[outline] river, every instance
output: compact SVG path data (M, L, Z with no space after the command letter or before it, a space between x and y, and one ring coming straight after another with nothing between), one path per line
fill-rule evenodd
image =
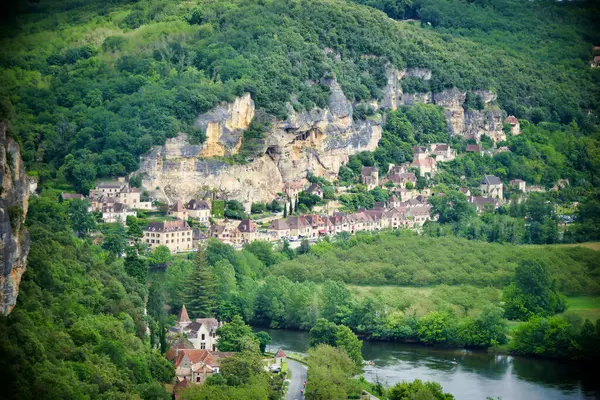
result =
M363 359L373 361L374 366L365 366L364 376L370 381L374 382L378 380L386 386L405 380L410 381L416 379L435 381L441 384L446 392L453 394L458 399L484 399L488 396L504 400L594 399L600 398L600 377L594 369L550 360L489 354L485 352L456 349L438 349L417 345L369 341L363 341ZM285 350L304 353L308 350L308 333L288 330L265 330L274 338L268 349L275 351L280 347ZM454 358L458 361L457 366L451 363Z

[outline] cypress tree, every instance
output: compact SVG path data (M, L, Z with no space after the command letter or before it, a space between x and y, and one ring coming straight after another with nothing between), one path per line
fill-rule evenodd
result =
M290 199L290 205L289 214L292 215L293 213L293 201L294 200Z
M288 217L287 216L287 204L284 204L283 217L284 218Z
M184 289L185 297L185 302L188 312L194 317L214 317L217 304L217 281L209 263L204 250L199 248L195 258L195 268L185 285Z

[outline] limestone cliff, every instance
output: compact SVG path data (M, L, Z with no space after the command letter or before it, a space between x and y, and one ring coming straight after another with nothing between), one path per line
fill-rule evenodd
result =
M327 108L298 112L289 107L289 117L284 121L272 121L270 131L266 134L264 154L246 165L232 165L221 159L211 159L204 156L235 154L238 150L243 136L240 132L233 134L249 124L254 114L254 104L248 95L239 98L232 104L223 105L198 119L198 126L219 126L218 135L207 134L207 141L201 146L190 146L184 134L168 140L164 146L156 147L147 155L142 158L140 172L144 178L144 186L153 189L157 187L161 189L157 194L162 194L172 201L180 198L184 200L209 194L224 198L241 200L248 208L252 202L271 201L283 188L285 182L306 177L307 172L334 179L342 164L348 161L349 156L365 150L375 151L382 134L381 123L379 119L355 122L352 117L353 109L337 82L331 79L322 82L330 88L329 104Z
M24 220L27 212L30 186L33 186L25 171L18 144L11 138L7 137L6 132L7 126L3 121L0 125L0 176L2 180L0 191L0 254L2 258L3 268L0 274L0 313L5 315L11 312L16 302L21 277L26 268L26 260L29 249L29 236L24 227Z
M503 129L503 114L501 109L495 105L496 95L489 91L473 91L472 94L481 97L484 105L483 110L465 109L466 93L456 88L445 89L441 92L411 93L403 93L401 82L402 78L411 76L425 80L430 80L432 75L430 70L416 68L399 71L390 67L387 72L387 83L384 92L382 107L395 109L400 105L413 105L419 103L432 103L440 106L444 109L449 130L451 134L479 140L483 134L487 135L497 142L506 139Z

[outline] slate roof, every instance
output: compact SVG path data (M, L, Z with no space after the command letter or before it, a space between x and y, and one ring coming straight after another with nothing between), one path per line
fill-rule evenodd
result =
M186 207L187 209L192 210L210 210L210 206L208 202L204 200L197 200L193 199L188 202L188 203Z
M491 175L484 175L483 180L482 178L481 184L494 185L498 185L502 184L502 182L498 177Z
M237 227L237 230L241 232L255 232L257 229L257 224L252 221L248 219L245 219L241 221Z
M305 189L306 193L313 194L319 191L323 192L322 191L322 189L320 185L316 183L312 183L306 190Z

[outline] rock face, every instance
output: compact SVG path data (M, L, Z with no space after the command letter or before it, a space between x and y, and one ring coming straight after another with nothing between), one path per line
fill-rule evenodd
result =
M221 105L210 112L202 115L197 118L194 125L204 131L206 135L206 140L201 147L201 156L207 157L231 155L236 153L240 148L242 141L243 131L248 128L254 116L255 107L249 92L243 96L236 98L233 103Z
M483 110L477 110L469 109L465 111L466 92L463 92L456 88L445 89L444 91L435 93L428 92L424 93L403 93L401 81L404 77L413 76L427 81L432 78L431 70L416 68L400 71L390 68L387 72L387 85L384 91L383 107L395 109L400 105L413 105L419 103L427 104L432 103L444 108L449 131L453 135L463 136L469 138L475 138L478 142L484 133L496 142L507 139L503 130L503 112L495 105L496 95L489 91L473 91L472 94L478 96L482 99L484 106Z
M2 180L0 191L0 254L2 258L3 268L0 274L0 312L4 315L10 313L15 306L21 277L26 268L26 260L29 250L29 236L24 227L24 222L28 206L29 190L35 184L27 176L20 153L19 145L12 139L6 137L6 123L0 122L0 176Z
M207 141L201 146L190 146L185 135L168 140L164 146L156 147L142 159L140 171L144 177L144 186L151 188L159 187L169 200L180 199L187 200L193 197L212 195L222 198L241 200L249 209L252 202L270 201L283 191L285 182L305 178L308 172L329 178L336 177L341 165L348 161L349 156L365 150L375 151L382 134L380 119L354 122L352 117L353 109L337 82L332 79L322 82L330 88L328 108L297 112L289 105L289 118L284 121L273 121L270 131L266 134L264 154L245 165L232 165L220 159L205 159L207 153L212 156L235 154L241 145L243 126L248 127L254 113L254 104L248 95L238 98L234 103L221 106L209 113L198 118L198 126L217 126L222 130L213 129L220 134L207 134Z

